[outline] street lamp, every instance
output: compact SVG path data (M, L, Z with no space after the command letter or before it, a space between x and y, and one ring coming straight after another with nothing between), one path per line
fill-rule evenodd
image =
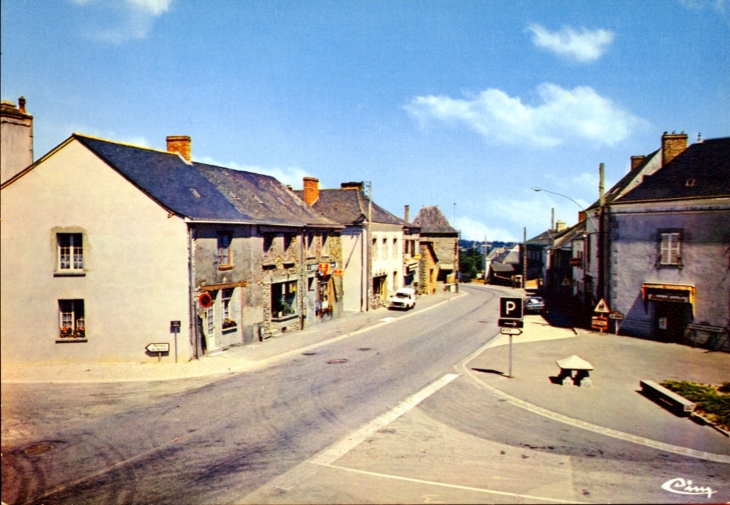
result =
M595 230L599 230L595 222L589 212L584 209L578 202L569 197L565 195L541 188L533 187L532 190L536 192L544 191L545 192L560 196L569 200L576 204L585 214L587 218L591 221Z

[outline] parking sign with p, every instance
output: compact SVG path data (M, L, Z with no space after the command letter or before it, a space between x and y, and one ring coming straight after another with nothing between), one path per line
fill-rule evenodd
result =
M523 319L523 299L518 297L500 297L500 318L505 319Z

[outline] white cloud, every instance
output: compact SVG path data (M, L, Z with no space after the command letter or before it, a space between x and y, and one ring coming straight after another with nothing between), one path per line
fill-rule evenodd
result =
M526 143L531 145L547 147L558 145L572 138L592 141L599 144L613 145L627 138L633 129L646 122L627 112L608 98L603 97L590 87L584 86L568 90L552 83L544 83L536 89L541 101L538 105L525 104L519 97L511 97L501 90L490 88L474 96L469 96L464 99L456 99L445 96L417 96L403 108L423 125L433 120L456 124L464 124L490 140L507 144Z
M726 0L679 0L682 4L691 9L697 10L701 10L708 6L716 11L720 13L726 13Z
M198 158L193 155L193 160L199 162L228 168L271 176L275 178L284 185L290 185L294 188L301 188L303 177L311 176L307 172L297 167L282 168L278 167L267 168L253 165L245 165L234 162L225 163L221 163L209 157Z
M580 32L568 26L554 33L538 24L530 24L525 31L532 32L532 41L537 47L545 49L563 57L567 57L582 62L588 62L595 61L603 55L614 38L614 33L605 29L589 30L583 28Z
M95 7L99 14L89 26L84 27L84 34L88 37L95 40L112 43L119 43L133 39L145 39L153 26L155 19L168 10L173 0L70 0L75 4L85 7Z
M453 219L451 224L456 229L461 232L461 238L465 240L483 241L486 235L488 241L498 241L513 242L517 240L508 232L501 228L489 227L467 216L460 216Z

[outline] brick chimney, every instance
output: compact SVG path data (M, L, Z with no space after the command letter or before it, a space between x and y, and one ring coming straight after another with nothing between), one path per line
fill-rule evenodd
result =
M409 222L409 205L405 205L404 208L404 220L407 222Z
M687 148L687 134L683 133L677 134L675 133L669 134L665 131L661 138L662 154L662 167L665 166L681 153Z
M191 138L188 136L166 136L167 147L167 151L171 153L176 153L180 155L187 161L191 161Z
M646 160L646 156L644 155L637 155L635 156L631 156L630 158L631 164L631 168L630 170L632 171L636 169Z
M0 183L4 183L33 163L33 116L28 113L25 108L26 104L25 98L21 96L18 100L18 108L13 101L5 100L0 100Z
M305 202L309 205L313 205L319 198L318 179L311 177L303 177L303 198Z
M345 183L341 183L341 189L358 190L362 190L363 188L363 183L361 182L343 182Z

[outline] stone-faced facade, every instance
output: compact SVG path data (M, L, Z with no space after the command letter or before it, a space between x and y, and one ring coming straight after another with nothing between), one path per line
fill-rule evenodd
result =
M458 233L448 222L437 206L426 206L421 208L411 223L420 229L421 279L418 290L422 294L430 294L436 291L439 287L456 282L456 273L458 269Z

